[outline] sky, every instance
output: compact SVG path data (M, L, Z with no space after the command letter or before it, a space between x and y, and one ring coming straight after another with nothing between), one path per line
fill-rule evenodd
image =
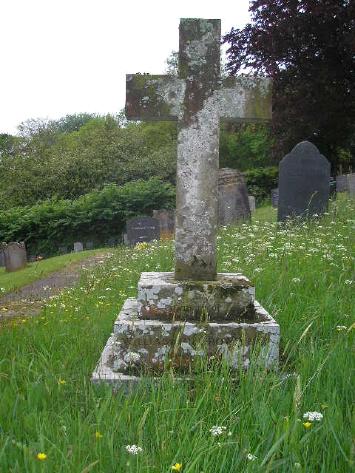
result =
M0 84L0 133L16 134L18 125L29 118L45 118L56 119L69 114L85 112L103 114L109 113L116 114L125 106L125 77L127 73L148 72L154 74L164 73L167 59L172 51L178 50L178 31L179 19L183 17L220 18L222 22L222 34L227 32L233 27L242 27L249 21L248 0L30 0L0 0L0 53L1 61Z

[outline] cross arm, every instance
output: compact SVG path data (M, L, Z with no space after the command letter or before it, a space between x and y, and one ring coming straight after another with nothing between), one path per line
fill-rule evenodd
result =
M235 77L230 77L223 79L221 88L217 91L219 112L221 119L228 121L261 122L271 120L272 114L272 86L271 79L267 78L258 78L246 76L239 76Z
M154 120L158 121L173 120L177 120L180 115L185 91L185 81L174 76L142 74L126 75L126 117L130 120Z

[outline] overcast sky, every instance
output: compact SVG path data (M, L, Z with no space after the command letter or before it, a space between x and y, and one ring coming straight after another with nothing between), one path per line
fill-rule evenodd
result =
M93 113L117 113L124 107L125 95L125 74L138 72L163 73L166 67L166 59L173 50L178 50L178 26L180 17L220 18L222 22L222 33L226 33L233 26L242 26L249 20L248 0L0 0L0 55L1 61L0 84L0 133L16 133L18 124L30 118L58 118L67 114L86 112Z

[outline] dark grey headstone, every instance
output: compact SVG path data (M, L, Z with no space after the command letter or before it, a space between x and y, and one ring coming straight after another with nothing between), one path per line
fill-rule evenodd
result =
M84 247L83 248L83 243L81 242L75 242L74 245L74 252L79 252L83 251Z
M7 272L17 271L26 267L27 263L27 254L24 242L11 242L8 244L3 245L4 256L5 268Z
M277 188L271 190L271 199L272 207L274 208L278 208L279 194L279 189Z
M88 241L87 243L86 241L85 248L85 249L90 250L94 248L94 244L93 241Z
M134 245L140 242L148 242L154 240L159 240L160 236L160 229L158 220L147 216L148 217L139 217L128 220L126 225L127 229L127 240L129 245Z
M175 211L163 209L164 210L153 210L153 218L157 219L159 223L160 233L160 239L170 239L174 237L175 223Z
M311 216L315 214L320 215L327 209L329 197L330 165L328 161L311 142L305 141L296 145L291 152L282 159L279 165L279 193L278 220L283 221L290 217L294 217L299 216L304 217Z
M5 259L4 252L0 247L0 267L4 267L5 265Z
M59 254L67 254L68 252L68 248L65 246L60 246L58 249Z
M242 220L246 220L250 219L250 209L247 188L243 176L238 170L227 168L223 168L219 170L218 187L218 221L220 225L228 225Z

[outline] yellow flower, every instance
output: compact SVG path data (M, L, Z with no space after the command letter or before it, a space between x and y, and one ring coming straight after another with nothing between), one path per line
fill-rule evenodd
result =
M95 434L96 439L99 439L103 437L103 435L98 431L96 431Z
M66 381L60 378L58 380L58 384L62 385L66 384Z
M43 461L47 459L47 455L45 453L41 452L37 454L37 459L41 461Z
M306 429L309 429L312 425L312 423L310 422L304 422L303 425Z
M182 471L182 467L183 467L182 463L177 463L175 464L171 467L172 471L176 472L180 472Z

